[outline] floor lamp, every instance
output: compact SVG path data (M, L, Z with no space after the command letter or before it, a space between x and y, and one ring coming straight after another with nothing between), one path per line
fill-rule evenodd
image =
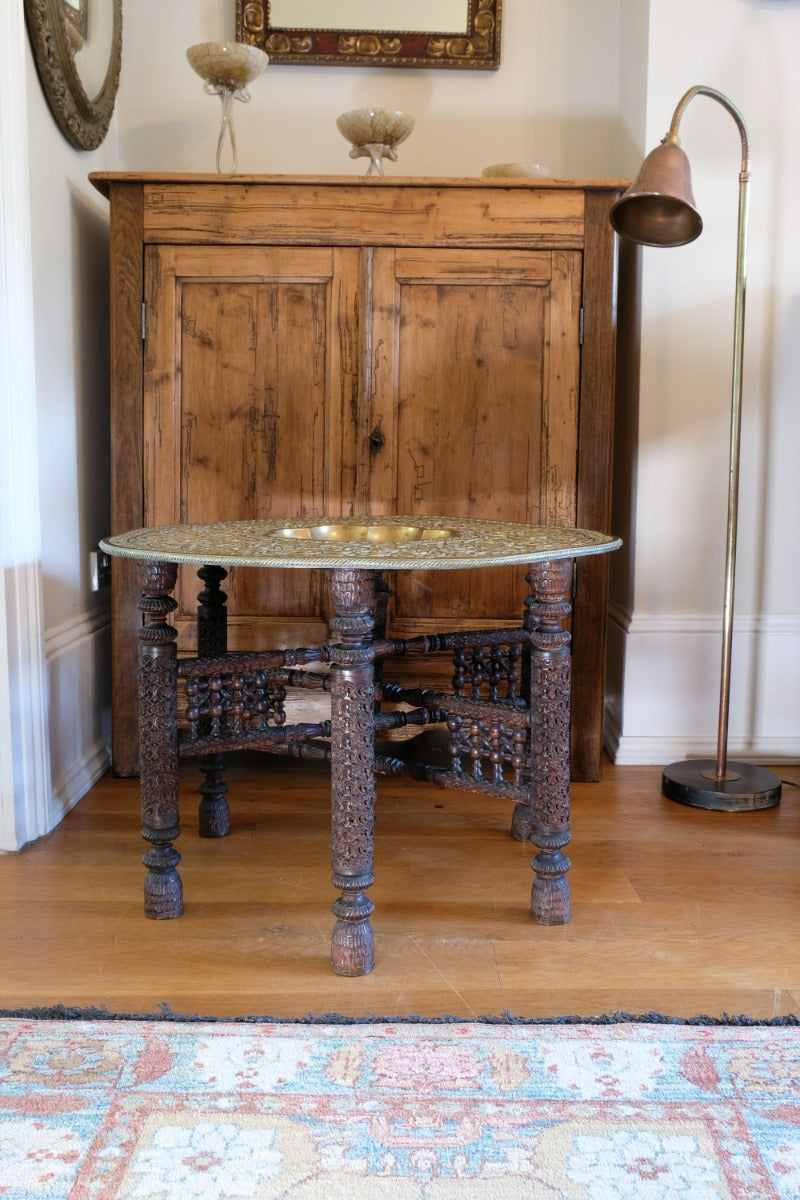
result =
M740 133L742 152L739 187L728 497L722 637L722 655L716 760L695 759L671 764L662 773L662 791L668 798L696 807L729 811L742 811L771 807L780 801L781 780L765 769L727 760L727 747L738 501L748 206L750 167L747 129L739 111L725 95L710 87L699 85L688 89L675 109L670 128L659 146L647 156L635 181L612 208L610 219L615 231L639 243L654 246L680 246L695 240L702 231L702 220L696 208L692 192L689 162L679 143L678 128L686 108L696 95L707 95L722 105L733 118Z

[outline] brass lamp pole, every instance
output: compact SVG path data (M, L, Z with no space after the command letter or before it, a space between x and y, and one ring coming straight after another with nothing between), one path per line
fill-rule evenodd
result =
M709 96L723 106L736 122L741 141L736 271L726 551L722 631L722 655L716 760L693 760L671 764L662 773L662 792L669 798L693 806L726 811L742 811L770 807L780 802L781 780L765 769L727 761L727 749L738 506L747 234L750 170L748 135L743 116L727 97L712 87L698 85L689 89L677 104L669 130L659 146L647 156L636 179L611 210L610 220L616 232L646 246L681 246L694 240L702 232L702 220L693 199L689 161L681 147L677 129L687 106L696 95Z

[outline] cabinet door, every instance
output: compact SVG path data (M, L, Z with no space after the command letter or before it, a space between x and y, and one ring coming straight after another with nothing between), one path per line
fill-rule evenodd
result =
M582 257L579 252L448 249L378 249L374 252L370 427L381 432L366 463L372 512L451 515L546 524L575 525L577 509L578 411L580 371L579 325ZM398 573L390 615L392 632L402 637L434 626L445 629L518 620L526 590L523 567L485 571Z
M363 254L359 249L159 246L148 248L145 259L146 331L144 389L145 523L150 524L285 517L293 518L350 512L354 497L360 380L358 285ZM302 571L245 571L232 571L224 586L230 597L230 646L243 649L266 644L301 644L321 634L325 600L319 573ZM184 571L176 619L181 647L192 645L197 583Z

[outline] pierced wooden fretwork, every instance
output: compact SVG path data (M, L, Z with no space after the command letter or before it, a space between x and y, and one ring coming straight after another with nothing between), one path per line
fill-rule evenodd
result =
M454 692L458 696L470 695L474 699L484 699L495 701L501 698L512 700L518 699L520 695L522 649L520 644L481 644L462 647L456 650L453 657L455 671L453 679Z
M140 608L145 617L140 634L140 709L143 833L148 842L145 906L149 916L178 916L183 904L174 843L178 833L177 763L182 756L201 759L201 835L222 837L230 828L224 767L228 750L245 748L331 762L332 880L340 894L332 906L336 919L331 944L332 970L343 975L362 975L373 969L374 947L369 889L373 881L375 775L404 773L449 788L480 792L513 802L512 836L536 844L530 913L541 924L563 923L571 916L565 847L569 844L570 636L564 626L571 612L572 561L563 559L531 565L526 576L531 589L519 627L389 639L382 635L387 590L379 572L333 568L328 576L332 612L328 642L322 646L226 654L224 569L206 566L199 573L206 586L199 596L197 656L176 660L175 631L169 624L177 568L155 563L144 569ZM384 660L399 656L422 657L446 651L453 655L453 691L402 685L382 678ZM436 726L445 735L446 751L435 763L375 749L379 738L409 725ZM330 720L287 723L286 698L289 687L331 692Z

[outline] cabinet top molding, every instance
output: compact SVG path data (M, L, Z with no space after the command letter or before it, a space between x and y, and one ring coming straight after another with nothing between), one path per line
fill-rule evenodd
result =
M363 246L410 246L451 247L583 249L591 196L607 211L626 186L625 181L597 180L586 181L477 178L386 179L377 184L360 176L234 176L156 173L97 173L90 176L94 185L111 201L124 198L143 244Z
M630 179L620 178L466 177L451 177L401 176L377 180L373 177L346 175L326 175L322 176L302 175L244 174L228 176L217 173L133 172L94 172L89 175L90 182L104 195L108 196L112 184L126 183L148 185L208 185L234 187L257 185L312 187L363 187L383 190L395 188L478 188L490 190L520 189L527 190L623 190L630 184Z

